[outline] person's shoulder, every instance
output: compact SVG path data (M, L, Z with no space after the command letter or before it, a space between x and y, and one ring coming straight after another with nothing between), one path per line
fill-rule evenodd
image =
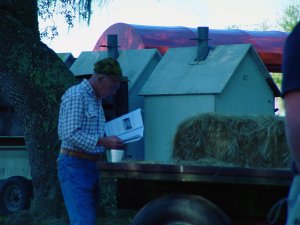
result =
M295 45L300 46L300 41L299 43L300 35L300 21L294 28L290 34L288 35L285 46L285 51L292 51L296 50L294 48Z
M68 89L67 90L64 94L63 97L63 99L68 98L72 98L81 97L83 93L82 83L80 83L78 84L73 86Z
M283 56L282 69L283 76L282 85L282 93L283 97L289 92L296 91L300 91L300 66L298 62L300 61L300 23L298 23L291 33L289 35L286 41L284 48Z

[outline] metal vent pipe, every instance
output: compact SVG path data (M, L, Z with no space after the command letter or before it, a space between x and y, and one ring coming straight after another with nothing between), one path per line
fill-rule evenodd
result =
M198 35L197 42L198 42L197 49L197 58L196 56L195 61L204 61L206 58L209 52L208 41L209 40L208 37L209 28L207 27L198 27L197 30L197 37Z
M107 50L108 57L115 58L113 59L117 59L119 55L118 48L118 38L116 34L108 34L107 37L107 44L108 52Z

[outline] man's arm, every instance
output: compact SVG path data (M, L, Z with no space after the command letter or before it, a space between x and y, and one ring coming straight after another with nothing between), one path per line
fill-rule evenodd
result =
M286 113L286 136L289 147L294 161L296 165L298 171L300 171L300 90L298 91L293 91L286 94L284 98L284 101Z

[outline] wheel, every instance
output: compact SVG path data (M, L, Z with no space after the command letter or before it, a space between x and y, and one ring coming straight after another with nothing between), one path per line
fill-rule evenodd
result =
M180 194L170 194L152 201L145 205L137 214L134 218L131 225L194 225L230 225L232 224L228 217L221 211L218 207L208 200L202 197L194 195Z
M0 210L1 214L5 215L13 213L19 210L28 209L32 195L32 186L31 181L23 177L19 176L14 176L9 178L3 182L0 188Z

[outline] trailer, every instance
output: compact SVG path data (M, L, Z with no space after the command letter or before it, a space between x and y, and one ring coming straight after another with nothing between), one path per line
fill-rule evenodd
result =
M117 208L122 209L134 209L139 211L132 223L136 225L143 224L191 224L195 225L200 224L227 224L242 225L268 225L271 221L275 222L274 215L270 214L268 219L268 214L272 207L277 201L286 197L288 192L288 188L291 182L292 176L289 170L281 169L262 169L230 167L214 167L194 165L162 164L148 162L136 162L126 161L118 163L99 162L98 167L101 172L102 179L109 179L115 181L116 187ZM286 212L284 208L279 217L276 224L284 224ZM219 222L213 222L216 218L220 218ZM207 222L200 223L199 220Z
M259 34L255 32L226 31L210 30L209 37L204 29L192 30L181 27L157 27L122 24L116 24L107 29L99 39L94 48L94 52L119 45L106 44L109 35L115 34L119 37L121 49L146 49L156 47L163 56L159 63L146 81L139 94L144 96L144 116L146 128L145 141L145 149L136 149L136 151L145 152L144 160L137 160L131 159L116 163L104 162L99 162L98 166L103 179L111 180L116 186L114 195L117 199L117 207L121 209L134 209L139 211L132 221L132 225L164 224L211 225L225 224L244 225L251 225L284 224L286 215L285 207L281 214L274 209L286 198L292 178L292 174L288 168L268 168L216 166L207 166L196 164L176 163L171 158L170 144L177 126L183 119L198 113L212 112L216 113L248 115L246 113L274 115L274 97L280 97L280 92L270 76L268 72L280 72L281 68L282 48L287 34L278 32L267 32ZM227 80L234 81L235 72L240 82L229 85L234 94L229 94L230 98L226 100L228 104L215 101L215 99L226 99L221 97L223 91L218 91L216 86L222 87L228 95L220 79L235 60L238 62L229 73L232 78ZM252 99L248 99L251 89L260 94ZM248 75L252 77L259 76L255 82L251 83ZM261 99L270 99L262 102L262 107L257 107ZM212 97L212 103L208 101L208 96ZM254 111L266 107L264 111ZM256 89L261 81L262 87ZM244 45L249 42L251 47ZM180 85L174 81L180 81Z
M23 136L0 136L0 214L6 215L17 211L21 209L26 209L29 207L33 192L33 187L31 181L30 169L28 151L26 150L25 141Z

